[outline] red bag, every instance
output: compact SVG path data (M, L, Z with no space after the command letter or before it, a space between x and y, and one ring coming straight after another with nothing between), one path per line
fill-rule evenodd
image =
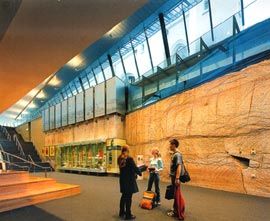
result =
M143 198L140 203L140 206L141 208L150 210L154 208L155 207L156 195L154 192L150 191L145 191L143 194Z

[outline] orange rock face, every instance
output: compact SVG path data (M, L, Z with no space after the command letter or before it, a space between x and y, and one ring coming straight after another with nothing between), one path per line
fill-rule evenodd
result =
M134 156L143 154L147 160L151 154L151 149L155 147L159 148L165 162L165 168L162 174L162 179L167 181L170 161L168 141L172 138L178 138L181 143L180 148L192 179L189 185L193 185L249 194L270 197L270 73L270 61L265 61L238 72L230 74L183 93L168 98L145 108L129 114L126 118L125 134L127 141L130 145Z

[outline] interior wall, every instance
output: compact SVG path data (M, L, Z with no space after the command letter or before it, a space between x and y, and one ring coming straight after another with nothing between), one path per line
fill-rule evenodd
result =
M111 115L106 117L101 117L91 121L87 121L77 125L73 125L56 130L47 132L45 135L45 146L53 146L61 144L76 142L85 141L101 140L105 140L109 138L119 138L124 139L124 122L121 116L115 115Z
M270 61L265 61L235 73L224 76L201 86L161 101L150 106L127 115L125 128L127 141L131 146L131 150L134 157L143 154L146 161L150 158L151 148L159 148L165 163L165 168L161 176L163 181L169 179L168 173L170 164L169 145L170 138L177 138L181 143L179 150L183 153L185 163L191 175L192 181L188 184L199 186L236 192L265 196L270 196L270 83Z
M42 122L42 118L37 118L39 119L34 120L29 123L26 123L16 128L16 131L23 137L24 141L29 142L33 142L33 143L36 148L36 149L41 157L44 157L42 153L42 148L44 147L45 141L45 134L43 131Z
M44 157L42 153L42 149L44 148L45 142L45 133L43 132L42 119L43 118L39 118L31 122L31 140L36 148L40 156Z
M26 124L20 125L20 126L16 128L16 131L20 134L21 134L24 140L24 141L28 142L32 141L29 139L31 139L30 134L29 132L30 128L28 123L24 123Z

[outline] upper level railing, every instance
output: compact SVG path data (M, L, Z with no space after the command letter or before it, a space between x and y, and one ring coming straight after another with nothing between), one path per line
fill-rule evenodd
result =
M256 25L251 27L246 31L240 32L241 28L239 26L235 15L234 15L215 28L222 29L221 26L230 27L229 32L233 35L222 41L223 48L217 48L211 51L208 49L210 48L202 38L204 45L203 51L209 50L208 55L203 59L198 61L195 65L187 66L185 70L179 70L178 66L183 63L186 59L179 59L171 57L170 67L167 61L164 61L160 68L164 73L161 78L151 82L151 78L158 76L159 72L156 72L149 75L149 79L145 79L147 85L139 86L137 81L134 86L130 85L129 107L129 111L133 111L137 109L148 105L161 99L191 88L229 72L241 69L241 65L245 63L246 65L264 58L264 56L269 56L270 44L270 19L264 21ZM172 65L176 69L168 74L168 70ZM200 57L200 51L196 54ZM227 27L224 31L228 30Z

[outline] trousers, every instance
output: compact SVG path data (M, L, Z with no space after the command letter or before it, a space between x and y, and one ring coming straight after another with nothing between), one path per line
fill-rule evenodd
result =
M122 195L120 201L120 207L119 216L126 215L126 217L130 217L131 216L131 212L132 198L132 193L122 193Z
M180 185L178 186L175 185L175 177L171 177L171 181L173 186L174 186L175 191L174 198L174 205L173 203L174 212L180 220L184 220L185 216L185 203L181 189Z
M154 182L155 188L155 192L157 196L156 201L159 202L160 200L160 188L159 186L160 178L158 173L150 173L148 182L148 186L147 191L151 191L153 184Z

